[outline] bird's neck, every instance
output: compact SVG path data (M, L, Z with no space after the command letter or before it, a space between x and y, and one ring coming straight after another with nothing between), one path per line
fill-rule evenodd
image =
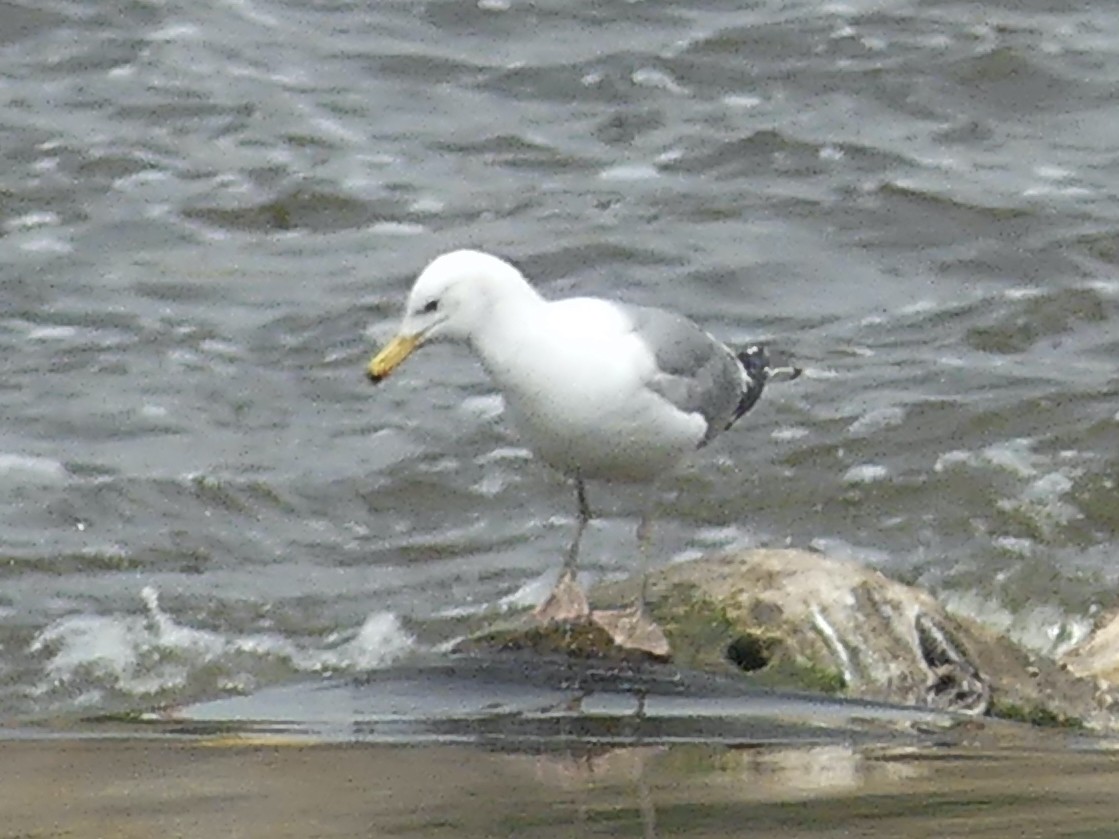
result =
M490 310L486 319L474 333L471 343L473 350L492 377L501 385L511 371L519 367L519 361L531 353L542 337L541 330L546 329L545 309L549 303L525 282L514 294L507 289Z

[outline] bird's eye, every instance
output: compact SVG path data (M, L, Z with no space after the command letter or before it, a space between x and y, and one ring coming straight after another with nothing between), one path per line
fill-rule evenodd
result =
M437 311L439 304L439 300L431 300L422 307L421 312L427 314Z

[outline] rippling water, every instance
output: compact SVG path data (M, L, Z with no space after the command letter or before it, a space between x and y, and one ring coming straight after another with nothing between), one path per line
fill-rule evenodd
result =
M513 256L550 296L598 292L682 310L727 341L768 340L791 352L809 371L798 383L773 388L743 423L659 488L661 562L731 545L817 545L926 585L1040 650L1071 644L1117 596L1119 377L1116 373L1119 21L1109 3L852 2L417 2L0 0L0 223L4 421L0 436L0 711L17 714L181 699L277 682L300 672L368 669L416 645L415 621L538 594L555 570L572 523L570 491L521 449L478 365L455 348L429 348L377 391L361 378L366 356L392 328L413 275L439 251L470 244ZM633 527L647 493L593 488L601 513L582 553L589 571L611 574L634 567Z

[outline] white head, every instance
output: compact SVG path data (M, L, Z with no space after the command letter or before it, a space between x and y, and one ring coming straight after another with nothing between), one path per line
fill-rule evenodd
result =
M477 250L457 250L439 256L420 273L409 295L403 320L396 336L370 362L367 369L368 377L376 382L388 375L413 351L424 343L441 340L468 341L492 319L493 311L499 301L526 295L536 297L536 293L516 268L498 257Z

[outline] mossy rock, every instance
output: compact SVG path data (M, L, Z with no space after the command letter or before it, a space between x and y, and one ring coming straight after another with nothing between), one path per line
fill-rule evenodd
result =
M1002 719L1026 723L1037 727L1082 730L1086 728L1084 720L1080 718L1060 713L1041 705L1024 706L1009 702L1000 702L996 700L991 706L991 716Z
M557 622L544 625L523 620L493 627L460 641L454 648L455 653L484 653L525 652L541 656L562 655L579 659L625 663L637 663L659 659L644 652L619 647L604 629L590 622Z
M979 715L989 713L1034 724L1119 728L1109 711L1097 705L1095 684L1053 661L1031 655L977 622L950 614L927 592L889 579L881 573L854 563L799 550L756 550L669 565L649 575L646 585L648 607L672 645L672 664L683 669L734 675L749 684ZM649 657L617 647L605 631L592 624L540 626L526 613L480 631L457 646L463 652L527 651L535 654L634 663ZM601 585L590 592L591 607L601 609L632 603L641 588L638 579Z

